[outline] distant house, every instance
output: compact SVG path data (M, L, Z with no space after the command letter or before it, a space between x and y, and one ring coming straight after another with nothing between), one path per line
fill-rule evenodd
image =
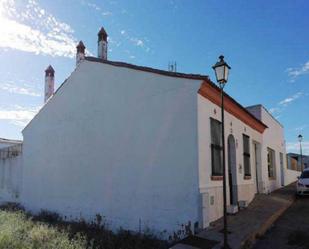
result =
M287 153L287 168L290 169L295 170L302 171L303 168L308 168L309 166L309 156L305 155L300 156L302 155L295 153Z
M8 147L15 145L22 144L22 141L18 140L14 140L10 139L0 138L0 149Z
M220 110L220 89L205 75L185 74L160 70L107 60L107 35L103 28L99 33L98 46L99 58L85 57L85 45L81 42L77 47L77 67L57 91L53 94L54 70L50 66L46 71L45 93L46 103L40 111L24 129L22 183L21 203L27 208L33 211L44 209L55 211L70 219L83 217L89 220L94 218L97 213L103 215L109 227L115 229L121 227L136 231L148 229L155 231L163 236L182 235L209 226L209 223L222 216L222 156ZM284 185L284 171L286 167L286 157L283 127L260 105L245 108L226 93L225 98L225 111L226 123L225 130L226 148L228 206L234 207L251 201L256 193L268 193Z
M0 138L0 203L6 202L11 201L9 202L14 202L19 201L21 184L22 164L22 141L18 140L12 140L8 139Z

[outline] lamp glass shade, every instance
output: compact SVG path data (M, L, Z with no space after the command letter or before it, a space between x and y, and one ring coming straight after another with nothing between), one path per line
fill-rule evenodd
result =
M228 77L230 66L224 61L224 57L222 56L220 56L219 59L220 59L212 68L214 69L216 77L217 82L222 83L226 83L228 81Z
M224 69L224 79L226 83L228 79L229 70L229 67L227 66L225 66Z
M219 66L214 69L215 70L215 74L216 76L217 82L224 82L225 78L225 70L224 66Z
M301 142L303 137L301 136L303 135L299 135L298 138L299 142Z

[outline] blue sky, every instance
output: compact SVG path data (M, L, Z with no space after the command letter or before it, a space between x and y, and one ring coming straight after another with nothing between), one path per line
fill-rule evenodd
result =
M305 0L290 1L278 0L269 1L263 0L256 1L160 0L155 1L137 0L96 0L0 0L0 137L11 138L22 138L21 130L43 104L44 70L50 63L56 69L56 89L68 77L75 67L75 47L78 41L82 39L86 46L88 55L97 55L97 32L102 25L109 34L109 59L121 61L163 69L167 69L168 61L177 61L177 71L206 74L215 79L211 68L220 54L224 54L227 61L232 68L226 91L244 106L262 104L284 125L288 151L298 151L297 137L300 132L304 137L303 145L305 153L309 154L309 35L307 31L309 20L309 2Z

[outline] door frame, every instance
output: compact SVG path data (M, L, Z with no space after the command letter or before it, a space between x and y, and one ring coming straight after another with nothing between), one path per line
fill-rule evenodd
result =
M281 175L281 186L284 186L285 182L284 184L285 181L284 176L285 178L284 173L284 154L281 152L279 152L279 160Z
M228 153L228 172L230 201L230 205L238 205L238 194L237 175L237 160L236 145L236 141L232 133L228 137L227 141Z
M258 142L253 140L252 145L253 143L254 153L254 158L255 174L256 192L257 193L261 193L263 192L262 179L262 173L261 156L261 144Z

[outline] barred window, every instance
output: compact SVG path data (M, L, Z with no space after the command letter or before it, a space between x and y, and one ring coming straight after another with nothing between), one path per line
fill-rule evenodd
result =
M211 151L212 171L212 175L215 176L221 176L223 175L222 156L222 137L221 124L222 123L217 120L211 118L210 120L211 126Z
M243 134L243 156L244 172L245 176L251 176L251 172L250 157L250 139L248 135Z

